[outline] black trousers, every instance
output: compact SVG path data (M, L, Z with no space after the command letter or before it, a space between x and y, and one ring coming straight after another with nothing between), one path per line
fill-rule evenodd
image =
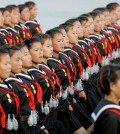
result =
M22 122L22 125L17 134L39 134L40 132L40 128L37 124L37 126L31 126L33 127L29 126L28 126L27 122Z
M13 131L11 131L4 129L0 132L0 134L18 134L18 132L16 131L11 130Z

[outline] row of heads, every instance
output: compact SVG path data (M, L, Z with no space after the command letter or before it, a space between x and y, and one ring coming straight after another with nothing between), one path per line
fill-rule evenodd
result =
M47 48L45 41L48 39L50 39L50 36L46 34L42 34L44 35L40 35L41 40L42 38L41 44L39 39L35 37L31 38L25 40L23 44L19 44L15 46L16 45L10 45L2 46L0 49L0 78L3 79L7 78L9 76L5 74L8 71L6 70L4 65L4 71L2 67L2 66L4 63L7 67L7 63L5 62L6 58L4 56L6 55L10 57L11 57L9 61L12 65L12 73L20 73L22 67L28 69L33 63L33 65L37 64L44 61L42 59L42 55L40 55L40 53L42 54L42 50L44 56L44 52L49 53L49 48ZM100 73L98 79L98 85L100 89L104 94L108 95L114 92L116 95L120 95L120 94L116 93L116 90L119 91L120 85L120 65L118 64L111 64L103 67L100 71ZM19 65L20 61L20 58L23 63L22 65ZM18 67L18 72L16 71L17 69ZM41 45L42 43L42 47ZM47 58L46 56L45 58Z
M19 23L19 21L23 21L23 23L31 19L32 20L36 18L37 14L37 8L36 3L32 1L29 1L23 4L17 5L9 5L3 8L0 8L0 22L0 26L4 25L2 24L1 23L4 23L6 25L10 25L11 21L12 22L15 24ZM2 22L1 21L2 19Z
M86 24L86 21L87 23L89 19L90 19L90 23L92 23L93 22L90 18L92 18L94 20L95 18L97 23L99 20L99 24L97 25L101 25L101 29L105 28L103 27L109 25L116 23L117 20L120 19L120 5L118 3L114 2L115 3L110 3L105 7L100 7L95 9L91 12L89 13L83 14L73 19L71 19L65 22L68 22L72 20L73 21L75 21L77 19L82 25ZM11 17L11 21L15 24L16 22L16 24L21 20L23 22L25 22L29 20L30 19L35 19L37 14L37 7L35 3L31 1L30 1L23 4L17 6L15 5L10 5L4 8L1 8L0 11L1 11L5 19L3 20L6 20L5 16L4 15L7 12L14 14ZM17 11L18 13L18 19L17 16L15 22L14 19L16 15ZM9 25L9 23L10 22L4 21L5 25ZM0 17L0 21L1 19L3 17ZM95 28L90 28L93 29ZM7 16L9 16L8 14ZM92 24L90 24L88 24L90 25ZM95 27L96 29L96 26ZM99 32L99 29L98 30Z

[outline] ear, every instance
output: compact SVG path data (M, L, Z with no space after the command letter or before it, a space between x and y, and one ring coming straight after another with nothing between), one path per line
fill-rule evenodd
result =
M111 91L115 91L116 87L115 89L115 83L111 82L110 83L110 89Z

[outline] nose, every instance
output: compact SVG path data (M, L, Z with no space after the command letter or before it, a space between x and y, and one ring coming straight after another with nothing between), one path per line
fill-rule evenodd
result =
M20 66L24 65L22 63L22 59L19 63Z
M43 56L43 50L41 49L40 51L40 55Z
M75 32L75 37L78 38L77 32L76 34Z
M30 54L29 54L28 58L31 60L32 60L32 58Z
M63 48L64 44L64 40L61 41L61 45Z
M53 51L53 48L52 45L50 50Z
M8 65L8 70L11 71L11 64Z

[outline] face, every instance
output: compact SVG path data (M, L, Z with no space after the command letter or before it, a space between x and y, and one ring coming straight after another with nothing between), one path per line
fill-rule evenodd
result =
M30 19L30 15L29 8L25 7L27 8L24 8L21 12L20 16L21 20L26 21L28 21Z
M94 22L92 17L89 17L88 20L89 21L90 33L88 34L93 34L94 32Z
M70 27L67 33L69 39L69 43L73 44L77 44L78 42L78 36L76 32L76 28L75 30L74 27Z
M89 21L84 21L82 24L83 31L83 35L84 37L88 37L90 33L90 25Z
M53 49L55 52L62 52L64 50L64 46L63 41L64 39L62 34L60 33L56 33L54 36L52 41Z
M68 47L69 45L69 39L65 30L63 29L62 28L61 32L63 36L63 41L64 47Z
M51 39L46 39L46 40L42 46L43 54L44 59L45 58L49 58L52 57L53 52L53 48Z
M11 19L9 11L5 11L3 14L4 20L4 24L6 25L10 24L11 20Z
M120 6L118 6L115 11L117 18L118 19L120 19Z
M77 21L73 23L73 25L75 29L78 36L79 37L83 37L83 30L81 25L79 21Z
M22 68L22 56L21 51L15 51L11 57L11 69L12 73L16 74L21 72Z
M96 16L94 19L94 29L96 32L100 32L102 27L101 26L101 21L99 16Z
M118 79L116 83L113 83L109 85L111 86L111 89L114 94L117 97L117 99L120 99L120 78ZM119 72L120 73L120 72ZM119 75L120 75L120 74Z
M114 24L115 24L117 20L117 16L115 12L116 11L112 11L110 14L111 18L111 23Z
M104 13L105 23L106 27L108 25L111 25L111 17L108 11L106 11Z
M19 8L16 8L16 11L18 15L18 22L20 22L20 15Z
M31 55L30 55L28 50L27 47L23 47L22 49L21 47L22 60L22 67L27 69L32 66L32 62Z
M37 14L37 6L36 5L31 9L30 10L30 18L34 18L32 19L36 18Z
M11 23L15 25L15 24L19 23L20 15L19 17L18 9L13 9L11 13L10 14L11 19Z
M41 62L42 62L43 54L42 48L41 47L41 43L40 42L37 42L33 43L31 48L30 51L29 50L32 60L32 62L37 63L37 64Z
M0 26L2 27L4 23L4 19L2 13L0 11Z
M105 26L105 19L103 14L100 14L101 26L102 31L103 30Z
M11 69L10 58L9 54L3 54L1 55L0 56L0 78L3 80L9 77L11 72Z

